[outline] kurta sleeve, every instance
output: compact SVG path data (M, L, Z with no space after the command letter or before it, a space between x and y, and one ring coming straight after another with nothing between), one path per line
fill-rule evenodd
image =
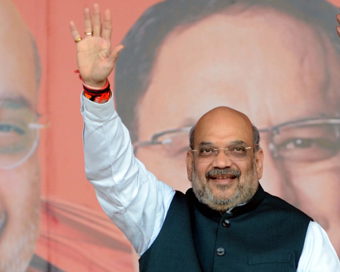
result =
M104 211L110 218L122 231L134 247L137 253L141 255L149 248L159 233L164 221L175 192L171 187L160 181L150 172L146 170L144 165L134 156L133 149L128 131L115 110L112 95L109 101L101 104L93 102L81 95L81 111L84 122L83 137L86 177L93 185L99 202Z
M318 223L314 222L310 222L308 227L304 245L302 253L300 258L298 267L297 272L340 272L340 266L339 259L326 233L323 229Z

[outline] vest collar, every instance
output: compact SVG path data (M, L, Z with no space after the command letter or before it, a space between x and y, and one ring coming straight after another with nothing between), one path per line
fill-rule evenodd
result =
M232 208L228 213L232 217L247 213L255 209L261 204L265 197L265 193L260 183L256 192L252 198L245 204ZM216 220L217 221L219 221L222 215L221 213L210 208L206 205L198 201L198 200L194 194L192 188L190 188L186 193L186 195L191 203L193 203L200 211L202 213L206 216Z

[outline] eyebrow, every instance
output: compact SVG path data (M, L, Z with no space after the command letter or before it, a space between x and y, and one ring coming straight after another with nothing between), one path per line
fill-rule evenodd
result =
M230 145L247 145L247 143L241 140L236 140L232 141L229 143L227 144ZM199 143L198 147L209 145L215 145L215 144L211 142L207 142L203 141L204 142Z
M235 145L247 145L247 143L241 140L234 140L236 141L231 141L230 144Z
M215 145L211 142L204 142L204 141L200 143L199 142L198 147L199 147L207 145Z
M1 107L10 108L28 108L32 109L32 105L30 101L26 98L20 95L16 96L8 97L10 96L1 96L0 94L0 105Z

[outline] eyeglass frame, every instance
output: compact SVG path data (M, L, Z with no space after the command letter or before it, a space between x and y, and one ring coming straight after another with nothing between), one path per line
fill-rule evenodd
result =
M258 130L260 134L261 133L272 133L276 135L280 133L280 128L285 127L302 127L302 125L314 125L322 123L327 124L340 124L340 117L334 117L332 118L308 118L291 121L281 123L277 125L263 128ZM158 138L166 134L170 134L178 132L186 132L186 131L190 132L192 126L186 126L181 128L164 130L165 131L158 132L152 135L150 141L137 141L133 143L134 153L139 147L143 147L157 145L164 145L170 143L165 141L159 141ZM272 140L269 144L269 149L272 154L276 159L277 155L278 157L275 145ZM187 149L190 150L189 144Z
M276 135L280 133L280 128L285 127L290 127L294 128L295 127L303 127L300 125L314 125L323 123L324 124L339 124L340 126L340 118L307 118L305 119L301 119L282 123L275 126L264 128L259 130L259 133L269 133L267 132L274 133L274 135ZM274 158L278 157L278 156L275 144L274 144L272 140L269 144L269 149Z
M3 170L8 170L13 169L17 167L22 164L30 158L35 151L39 143L40 137L39 132L41 129L45 129L49 127L50 127L50 123L47 117L37 112L35 112L36 118L38 121L40 118L44 118L46 122L46 124L42 124L38 122L33 122L28 124L28 128L31 129L36 129L37 131L36 137L31 148L27 154L21 159L17 162L8 166L1 166L0 164L0 169Z
M247 151L252 148L256 149L254 148L260 145L249 146L235 145L230 145L232 146L224 147L213 147L214 155L210 158L212 158L211 161L213 161L219 154L220 150L223 150L225 155L229 157L229 159L233 161L235 160L238 161L246 160L246 157L247 159L249 153L247 152L245 156L244 157L240 157L237 159L230 158L230 154L229 149L233 147L237 147L239 146L245 148ZM201 150L197 149L193 149L189 150L193 153L195 152L199 152ZM204 157L200 157L198 153L198 157L201 159L205 159L206 158ZM207 157L206 157L207 160L209 158Z

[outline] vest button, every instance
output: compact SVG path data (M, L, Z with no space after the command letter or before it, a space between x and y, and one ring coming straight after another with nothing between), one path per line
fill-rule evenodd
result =
M225 255L225 249L221 247L219 248L217 248L216 252L218 256L222 256Z
M226 228L229 228L230 227L230 223L229 220L225 219L224 219L222 223L222 226Z

